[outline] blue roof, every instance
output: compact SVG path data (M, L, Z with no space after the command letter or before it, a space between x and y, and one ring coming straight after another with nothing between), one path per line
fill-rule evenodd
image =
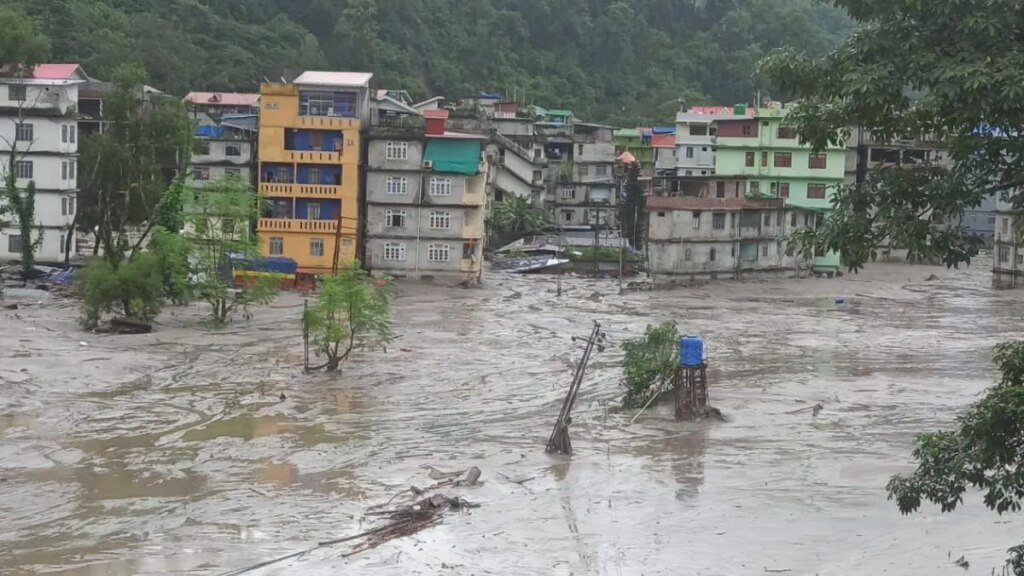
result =
M653 134L676 134L676 129L674 126L670 127L666 126L655 126L652 130Z

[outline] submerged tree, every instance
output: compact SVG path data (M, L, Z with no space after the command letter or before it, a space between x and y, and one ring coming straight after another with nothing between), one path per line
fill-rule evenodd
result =
M189 276L185 282L189 296L210 304L212 322L223 325L237 310L241 311L245 319L251 319L250 305L269 303L278 293L279 281L271 274L251 277L240 290L234 289L233 268L236 263L247 263L259 257L259 238L250 228L260 213L260 199L247 183L235 176L208 185L195 193L192 201L185 204L183 225L185 229L183 236L187 240ZM180 265L180 253L168 257L169 263ZM165 245L175 246L165 238Z
M96 328L104 314L118 312L127 319L150 320L157 316L165 303L158 257L150 252L140 252L115 267L106 258L94 258L76 277L76 289L81 301L81 324L88 329Z
M833 0L861 24L856 32L835 51L820 59L809 59L790 52L776 53L761 67L786 92L801 98L789 116L803 140L820 149L862 128L876 143L905 138L934 141L951 159L948 164L926 161L886 167L867 176L863 183L839 189L821 232L826 248L839 251L853 270L875 257L878 244L889 239L906 247L920 260L938 260L951 267L970 262L977 252L978 240L951 222L992 194L1005 200L1019 216L1024 205L1024 40L1021 29L1024 7L1018 0L997 0L981 3L940 0L929 1ZM904 514L917 510L925 500L939 505L945 513L956 509L969 487L985 490L985 506L1000 513L1020 510L1024 491L1024 344L1018 342L999 346L995 359L1002 372L1001 382L957 420L956 430L920 435L913 454L919 465L915 474L894 477L887 488ZM1011 549L1011 564L1016 575L1024 576L1024 546Z
M627 166L625 192L625 198L622 204L620 218L622 225L622 235L631 241L635 248L640 249L645 239L643 235L645 215L645 201L643 184L639 181L640 173L640 164L635 162Z
M622 404L627 408L641 408L651 400L654 395L660 394L671 379L678 362L679 331L676 322L667 322L660 325L648 325L643 337L629 339L623 342L624 359L623 364L623 385L627 388Z
M354 351L376 347L384 348L394 337L391 326L390 299L386 281L381 280L375 281L361 268L358 262L354 262L334 276L326 277L320 286L316 301L306 312L304 324L317 355L325 359L325 363L315 368L336 371Z

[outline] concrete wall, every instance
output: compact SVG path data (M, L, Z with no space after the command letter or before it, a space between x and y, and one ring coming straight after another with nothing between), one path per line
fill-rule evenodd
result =
M27 113L32 109L51 111L56 110L63 114L68 112L78 101L79 88L77 84L63 85L49 83L35 82L31 80L16 81L12 79L0 79L0 107L7 108L20 108ZM21 84L26 86L26 99L22 101L12 100L9 94L9 87L15 84Z
M367 165L370 170L421 170L423 161L423 142L419 140L396 139L382 140L374 139L369 142ZM387 142L406 142L408 147L408 158L403 160L387 159L386 154Z
M421 194L420 189L424 185L423 178L424 174L420 171L414 172L382 171L372 170L367 173L366 194L366 200L370 203L412 203L417 202ZM407 193L403 195L387 194L386 183L388 177L405 177L407 181Z
M414 279L430 277L458 280L473 278L479 273L482 260L482 242L476 242L471 258L464 258L464 243L460 240L425 239L418 241L414 239L380 237L367 240L367 260L370 267L375 273L384 273ZM434 262L429 259L430 244L447 244L449 248L449 259L445 262ZM385 247L386 243L398 243L405 246L405 260L398 261L385 259Z
M220 163L229 163L241 165L246 165L250 164L253 158L253 145L248 141L243 140L233 141L207 140L208 150L206 154L193 154L193 164ZM238 147L241 155L235 156L227 156L226 151L228 146Z

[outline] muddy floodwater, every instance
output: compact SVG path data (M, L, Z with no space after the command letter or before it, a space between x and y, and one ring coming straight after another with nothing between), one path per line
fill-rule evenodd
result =
M949 558L967 557L971 574L989 574L1024 537L1024 516L989 513L974 493L954 515L927 505L921 514L903 517L885 495L888 477L909 469L913 434L946 426L993 381L992 346L1022 335L1023 293L991 291L987 261L963 271L881 264L842 279L716 284L667 292L619 295L617 281L568 279L559 298L552 278L491 275L481 290L403 285L393 307L399 340L386 352L361 353L340 375L303 375L299 296L285 295L254 318L215 332L202 326L200 309L187 306L166 311L154 335L96 336L76 329L74 308L54 298L0 313L0 573L76 575L222 574L373 527L364 511L410 486L430 486L423 464L447 471L479 466L484 484L447 491L481 505L468 513L449 513L440 525L347 559L345 545L324 548L247 574L745 575L787 570L792 574L963 575ZM728 423L676 423L668 406L651 409L630 425L633 414L618 412L620 341L669 318L709 343L711 401L729 417ZM574 415L572 459L548 456L543 450L580 352L572 337L587 335L594 319L603 324L613 346L595 357Z

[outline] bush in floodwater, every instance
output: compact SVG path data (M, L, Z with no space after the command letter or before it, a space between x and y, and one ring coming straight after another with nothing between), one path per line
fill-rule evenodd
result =
M623 368L623 384L627 389L622 403L625 408L638 409L646 405L653 395L659 393L664 385L670 380L678 362L678 350L679 332L676 322L666 322L660 325L648 325L642 337L626 340L623 344L624 355Z
M76 290L82 301L82 315L79 322L87 329L95 328L103 314L118 311L125 317L148 321L158 315L164 304L162 279L158 257L148 252L140 252L115 267L105 258L95 258L77 275Z
M394 338L391 327L390 298L386 280L374 280L354 262L334 276L326 277L318 288L317 300L307 311L304 318L304 324L316 354L326 360L324 365L313 368L334 371L356 350L378 346L383 347Z

